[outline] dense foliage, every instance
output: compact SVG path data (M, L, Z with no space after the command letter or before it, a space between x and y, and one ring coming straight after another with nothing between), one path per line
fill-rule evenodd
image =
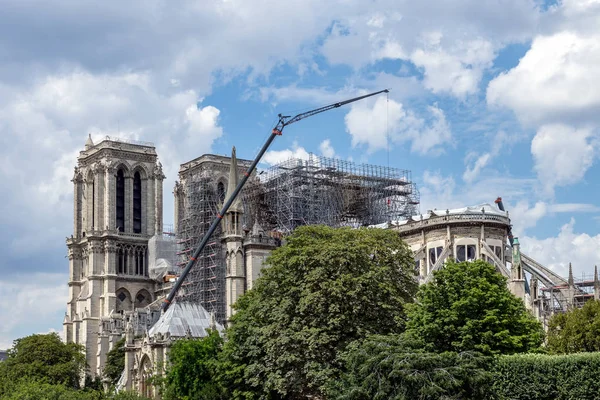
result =
M522 301L511 294L507 287L506 279L491 265L483 261L457 263L452 261L447 262L444 268L434 273L433 281L420 287L415 304L410 307L407 333L424 341L426 350L434 352L450 351L455 352L476 351L485 355L498 354L510 354L537 350L543 341L544 333L541 325L526 309Z
M286 245L274 251L268 259L269 267L264 269L262 278L257 281L256 286L238 301L237 313L227 334L228 340L225 344L223 374L234 398L305 398L309 395L321 397L326 384L339 370L338 354L352 341L374 334L390 334L403 332L405 324L404 305L413 299L417 286L413 276L414 261L411 252L397 234L391 231L375 229L335 229L322 226L306 226L297 229L287 239Z
M555 314L551 319L549 323L548 338L548 347L551 352L562 354L566 354L580 352L589 352L600 351L600 301L590 300L580 309L573 309L566 313Z
M82 346L71 343L64 344L56 333L42 335L36 334L15 340L13 347L8 354L8 358L0 364L0 395L4 394L2 387L7 384L15 384L24 379L44 382L52 385L56 384L75 389L79 388L79 380L85 370L85 359Z
M406 336L374 336L363 342L352 344L343 356L346 371L340 381L333 384L330 397L342 400L408 400L417 399L426 400L449 399L491 399L490 384L491 374L484 369L492 359L470 352L461 353L445 352L440 354L423 352L418 343L407 343Z
M116 394L106 394L101 390L96 381L85 380L90 384L81 389L79 382L85 371L85 358L82 346L71 343L66 344L62 342L56 333L42 335L38 334L15 340L6 360L0 363L0 398L8 400L143 400L144 398L133 393L123 392Z
M579 354L555 356L535 354L504 356L498 357L494 367L493 378L494 391L500 400L566 400L575 399L580 400L597 399L600 392L600 352L591 354Z
M170 349L166 375L160 384L164 400L191 399L216 400L226 399L224 392L218 381L217 370L218 356L222 350L223 340L216 330L212 330L207 337L199 339L187 339L174 342Z
M118 341L114 345L113 349L108 352L105 365L103 372L105 378L109 380L113 385L117 383L123 372L125 365L125 338L123 338Z

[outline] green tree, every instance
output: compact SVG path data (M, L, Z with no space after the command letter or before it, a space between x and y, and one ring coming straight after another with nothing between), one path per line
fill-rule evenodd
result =
M600 351L600 301L590 300L580 309L575 309L571 310L566 313L556 314L549 320L548 339L548 347L551 352L563 354L582 352L591 352Z
M410 307L407 334L424 341L426 351L437 352L450 351L454 352L475 351L488 355L493 354L510 354L530 351L540 348L544 335L542 327L526 309L522 301L511 294L507 287L506 279L491 265L483 261L457 263L450 260L444 268L434 273L433 281L420 287L417 297L417 302Z
M405 321L404 305L413 300L417 286L414 276L414 262L412 253L395 232L377 229L335 229L323 226L305 226L297 229L288 237L285 245L273 251L255 287L237 302L237 312L227 333L228 338L223 355L222 374L233 398L305 398L309 395L321 397L326 383L336 375L339 367L338 355L352 341L374 334L398 333L404 331Z
M426 400L449 399L493 399L491 388L491 373L484 368L492 361L490 357L485 357L473 352L456 353L452 352L436 353L427 353L422 350L422 343L408 341L406 335L387 335L385 336L373 336L364 341L358 341L349 346L348 351L343 354L341 358L344 362L344 372L340 380L333 383L329 398L341 400L408 400L417 399Z
M105 398L102 392L70 388L60 384L53 384L22 378L18 383L11 387L11 390L2 395L2 400L102 400Z
M30 381L39 381L55 385L63 385L69 388L78 388L80 378L85 370L85 358L82 346L72 343L64 344L56 333L42 335L38 334L29 336L14 341L13 347L8 354L8 358L0 364L0 387L0 391L7 382L16 383L23 379Z
M191 399L216 400L225 399L223 389L219 384L217 378L217 371L218 355L222 350L223 340L216 330L211 330L206 337L198 339L182 339L174 342L170 349L169 360L164 378L157 382L161 387L164 400Z
M113 385L117 383L123 372L125 365L125 337L116 342L112 350L107 353L106 363L103 371L104 377L110 381Z

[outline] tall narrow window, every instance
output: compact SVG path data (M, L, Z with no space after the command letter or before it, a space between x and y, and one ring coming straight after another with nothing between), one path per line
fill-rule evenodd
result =
M92 230L95 230L95 180L93 180L91 185L92 187L92 208L91 212L92 218L91 217L92 227L91 225Z
M123 249L119 249L117 253L118 273L120 274L124 274L125 272L125 255Z
M119 169L117 173L116 180L116 227L120 232L124 232L125 218L125 183L123 170Z
M224 184L223 182L219 182L217 186L217 191L218 197L221 203L223 203L225 200L225 189Z
M141 233L142 229L141 223L142 219L142 199L141 180L140 173L136 172L134 176L133 191L133 229L134 233Z

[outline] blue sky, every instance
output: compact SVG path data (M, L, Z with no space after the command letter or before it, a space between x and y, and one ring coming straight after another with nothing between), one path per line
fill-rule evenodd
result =
M567 0L543 3L536 0L432 0L417 2L393 0L277 0L144 1L83 3L71 0L51 2L6 0L0 6L0 181L2 189L0 245L0 348L9 346L13 339L36 332L60 330L66 302L68 265L64 240L72 231L72 175L77 156L89 133L96 141L107 135L154 142L165 169L165 221L172 221L172 190L179 164L205 153L229 154L234 144L240 157L252 159L269 133L279 112L291 114L387 87L391 92L290 125L264 158L262 168L293 155L303 157L309 152L376 164L389 165L410 170L421 192L421 211L491 202L502 195L525 252L564 275L569 261L577 274L591 273L600 256L598 160L600 130L600 0Z

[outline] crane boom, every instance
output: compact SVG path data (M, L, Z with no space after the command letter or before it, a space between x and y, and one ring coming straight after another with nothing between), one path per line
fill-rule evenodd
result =
M258 163L273 141L275 137L281 135L283 130L286 126L299 121L305 118L357 101L383 93L389 93L388 89L387 89L335 103L299 114L293 117L278 114L279 120L269 137L237 185L232 195L228 198L220 211L215 218L198 246L189 260L180 276L175 282L169 293L163 302L162 309L166 311L171 303L194 264L229 208L242 189Z

